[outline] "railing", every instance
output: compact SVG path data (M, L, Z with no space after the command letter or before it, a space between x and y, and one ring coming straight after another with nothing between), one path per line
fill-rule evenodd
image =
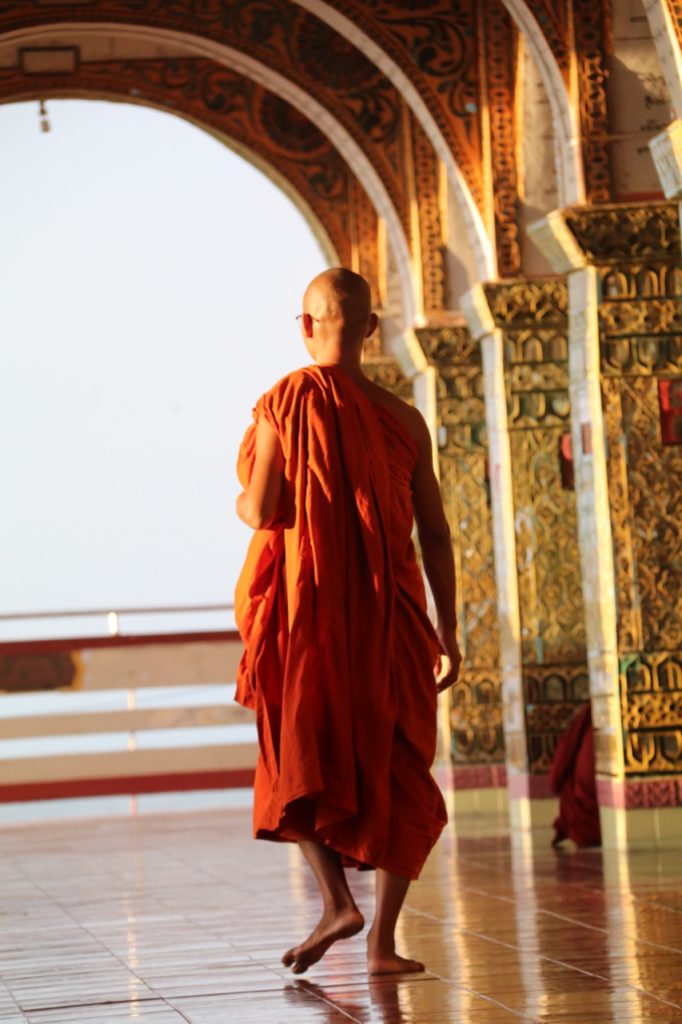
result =
M231 611L227 606L205 606L109 609L53 613L28 613L20 619L32 621L58 617L70 621L105 617L109 633L90 637L16 640L0 643L0 803L104 794L127 794L251 785L257 750L253 716L233 702L234 682L242 647L238 633L224 629L181 632L122 633L122 617ZM20 617L3 614L3 623Z
M76 620L96 623L97 619L104 619L107 625L106 634L114 636L122 633L121 623L123 618L134 617L158 618L160 616L194 616L198 614L220 614L232 620L233 606L221 604L188 605L156 606L75 610L7 613L0 613L0 628L5 628L9 624L17 624L21 632L21 624L31 627L33 624L50 622L54 624L70 622ZM16 636L0 638L0 647L4 641L20 638Z

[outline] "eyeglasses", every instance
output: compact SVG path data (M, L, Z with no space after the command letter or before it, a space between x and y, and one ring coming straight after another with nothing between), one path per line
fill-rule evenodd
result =
M300 314L295 317L296 321L300 323L301 319L306 315L310 316L311 317L309 318L315 322L321 322L321 320L312 316L313 315L303 313L301 314Z

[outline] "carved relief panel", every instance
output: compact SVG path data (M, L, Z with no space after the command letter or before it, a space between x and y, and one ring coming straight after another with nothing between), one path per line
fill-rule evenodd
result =
M499 644L493 554L492 523L487 476L487 444L480 349L463 327L418 330L419 340L428 359L438 369L439 455L441 483L446 512L452 533L457 576L459 634L464 660L460 678L451 692L452 760L455 765L501 764L504 760L499 660Z
M515 525L528 762L532 774L548 772L557 740L576 711L588 698L583 602L578 551L577 509L571 474L570 413L568 390L567 291L563 281L538 280L486 286L485 291L494 320L503 331Z
M608 295L601 318L602 393L608 449L607 466L616 574L621 693L627 773L634 774L682 771L682 445L663 443L659 382L682 379L682 283L678 268L653 261L646 268L639 263L610 269L602 278L602 287Z
M620 693L625 749L625 770L628 775L682 773L682 448L673 431L665 437L661 391L675 384L682 389L682 271L679 265L679 223L676 209L671 203L611 208L598 214L585 211L573 213L570 228L598 268L601 294L599 313L601 388L607 449L607 472L616 582Z

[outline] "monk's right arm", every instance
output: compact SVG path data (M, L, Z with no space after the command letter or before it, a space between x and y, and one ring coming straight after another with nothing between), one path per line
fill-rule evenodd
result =
M413 475L413 498L415 517L424 568L435 602L437 617L437 631L441 644L451 663L450 669L439 685L439 689L444 689L456 681L461 660L461 656L456 639L456 592L454 560L450 530L445 514L439 484L434 472L431 439L428 428L420 415L416 421L416 439L419 444L420 451Z
M283 481L284 459L277 433L264 417L259 420L256 431L256 447L254 467L248 487L238 496L236 506L237 515L247 525L254 529L267 529L273 522L277 514Z

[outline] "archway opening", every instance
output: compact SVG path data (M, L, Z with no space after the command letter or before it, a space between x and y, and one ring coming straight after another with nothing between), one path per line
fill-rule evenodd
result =
M7 441L0 457L5 497L1 509L3 612L97 607L220 604L229 602L248 536L233 514L237 484L234 467L238 445L258 395L287 371L308 361L294 319L306 281L327 265L310 228L292 202L262 174L207 133L177 117L142 107L101 101L49 101L50 133L40 133L36 102L0 106L0 129L6 142L3 199L4 244L0 260L5 299L0 310L3 391L0 430Z

